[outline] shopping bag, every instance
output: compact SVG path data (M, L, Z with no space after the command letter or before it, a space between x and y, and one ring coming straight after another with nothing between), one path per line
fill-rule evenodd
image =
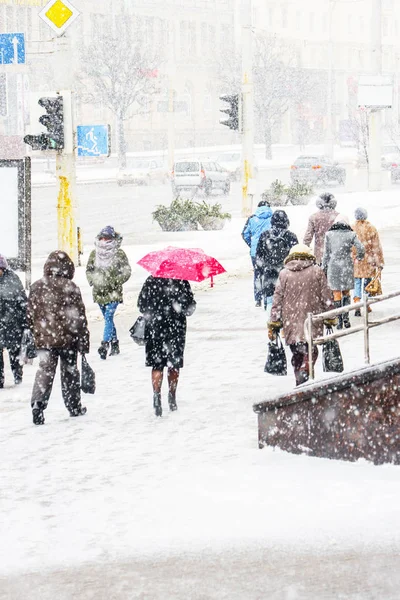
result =
M88 394L94 394L96 390L95 372L89 364L84 354L82 354L81 373L81 389L83 393Z
M371 281L365 288L365 292L371 297L380 295L382 294L381 275L381 271L377 269L374 276Z
M287 363L285 350L280 337L278 333L275 341L269 342L268 347L268 354L266 363L264 368L264 372L274 375L283 376L287 376Z
M24 329L21 340L21 348L19 358L21 364L25 364L29 361L37 357L37 352L32 332L28 329Z
M343 361L338 340L329 340L323 344L322 352L323 370L325 372L337 372L339 373L344 371ZM331 335L333 332L333 327L327 327L326 331L327 335Z
M144 316L139 316L134 324L129 331L132 338L134 342L140 346L145 345L145 328L146 322Z

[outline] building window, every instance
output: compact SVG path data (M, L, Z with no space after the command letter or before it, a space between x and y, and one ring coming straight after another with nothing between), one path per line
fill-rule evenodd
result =
M187 39L187 23L183 21L180 24L180 45L181 55L184 56L186 55L188 50Z
M348 17L348 33L351 35L353 32L353 18L350 14Z
M274 21L274 7L269 7L269 23L270 27L273 27Z
M196 27L196 23L194 22L190 22L189 25L188 32L188 36L189 54L194 57L197 53L197 44Z
M310 32L314 32L315 24L315 13L310 13L309 25L310 27Z
M365 27L365 21L364 16L360 16L359 20L359 24L360 32L363 33L364 33Z
M298 10L296 12L296 28L298 31L301 30L302 22L302 11Z
M387 16L385 16L383 20L383 36L388 37L389 35L389 20Z
M204 54L208 54L208 24L203 22L201 25L200 40L201 48L201 52Z

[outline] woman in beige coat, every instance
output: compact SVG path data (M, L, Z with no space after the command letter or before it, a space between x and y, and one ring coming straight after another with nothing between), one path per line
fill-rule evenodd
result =
M353 248L354 272L354 303L360 302L365 293L365 289L375 275L377 270L382 271L384 264L384 258L378 230L367 220L368 216L367 210L363 208L356 208L355 213L356 221L352 228L365 249L365 257L361 260L357 260L356 253ZM354 316L361 316L361 310L356 310Z
M294 245L285 261L285 267L280 273L274 296L270 322L268 324L270 340L275 339L277 331L283 327L286 342L292 353L292 361L297 385L306 382L309 376L308 351L308 345L305 338L304 325L308 313L318 314L333 309L333 295L328 286L324 272L316 263L315 257L309 247L301 244ZM313 324L313 338L320 337L323 333L323 321ZM313 359L314 365L318 355L318 350L316 345L313 349ZM327 324L334 325L336 321L328 320Z

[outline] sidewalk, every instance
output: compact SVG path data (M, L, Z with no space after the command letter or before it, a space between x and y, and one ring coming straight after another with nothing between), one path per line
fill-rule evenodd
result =
M286 454L268 449L258 450L256 417L252 404L294 387L293 374L280 378L264 374L267 344L265 313L253 306L250 261L239 234L239 218L219 235L202 231L196 241L225 264L229 274L216 278L214 289L207 282L193 285L198 306L188 323L187 349L178 394L179 411L156 419L151 406L150 370L144 367L144 349L134 345L127 333L137 314L135 306L138 289L147 274L137 266L127 289L126 303L117 312L117 326L121 340L121 355L101 362L96 351L103 327L96 306L89 304L92 351L89 359L97 374L97 394L83 398L89 413L80 419L70 420L62 403L58 379L46 414L46 426L38 428L31 424L29 398L36 367L26 367L23 385L10 387L10 373L6 372L6 388L0 391L0 513L0 600L128 599L207 599L336 600L397 600L400 567L399 470L393 466L376 467L362 462L353 464ZM382 228L387 263L383 284L386 291L399 286L398 211L395 196L369 196L370 206L380 197L382 203L370 212ZM372 358L377 361L398 355L399 323L372 330ZM347 370L363 364L362 339L357 334L340 342ZM308 213L293 206L290 214L295 230L301 236ZM126 245L132 262L156 241L148 238L148 244ZM397 301L374 311L377 316L398 311ZM77 275L89 303L89 295L82 268ZM176 236L180 244L194 245L189 233ZM354 208L351 197L344 196L348 209ZM323 376L318 362L317 376Z

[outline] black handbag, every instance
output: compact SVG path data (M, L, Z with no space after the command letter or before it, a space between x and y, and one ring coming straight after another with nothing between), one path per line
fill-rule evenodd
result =
M135 343L141 346L145 345L145 330L146 322L144 316L139 316L134 324L129 331L130 335Z
M323 344L322 352L323 372L335 372L339 373L343 372L344 368L343 361L339 344L337 340L329 340ZM331 335L333 332L333 327L327 327L326 331L327 335Z
M23 331L21 342L20 359L21 363L25 363L29 360L31 360L37 357L37 351L35 345L34 338L32 332L28 328Z
M96 390L96 386L95 373L91 366L89 364L84 354L82 354L81 373L81 389L83 393L88 394L94 394Z
M269 342L268 347L268 354L266 363L263 371L272 375L285 376L287 375L287 363L285 350L280 337L278 333L276 336L276 340Z

